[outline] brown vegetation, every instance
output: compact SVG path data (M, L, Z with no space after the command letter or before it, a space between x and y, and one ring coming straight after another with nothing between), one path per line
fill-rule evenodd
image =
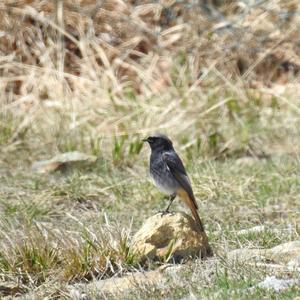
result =
M87 75L85 69L89 59L90 66L104 73L110 71L108 87L115 89L117 84L133 86L136 90L142 93L150 89L151 92L159 91L172 84L172 61L180 59L182 64L187 64L190 73L189 84L193 84L198 80L201 85L201 77L207 68L216 68L226 76L241 75L246 82L261 81L267 84L274 82L286 82L299 73L300 62L299 35L299 9L296 1L280 1L248 6L241 1L224 1L223 5L214 2L210 5L203 1L163 1L159 2L147 1L33 1L7 1L0 6L1 14L0 26L2 30L0 47L3 63L11 63L10 68L2 68L1 76L7 76L6 91L20 94L24 85L26 70L29 66L49 67L49 58L53 68L66 73L67 77ZM93 73L87 79L95 79Z
M201 147L203 153L212 148L212 155L229 150L251 152L249 141L257 138L255 132L237 137L238 124L255 123L262 114L270 116L267 111L276 107L292 106L285 92L282 100L282 90L272 84L295 84L299 77L299 8L296 1L270 1L249 5L239 1L157 1L29 1L6 1L0 4L0 22L1 80L0 84L2 109L0 128L5 133L0 140L0 144L8 146L7 150L14 150L21 143L27 143L30 148L43 145L42 149L53 152L75 149L89 151L103 138L111 144L111 137L158 131L169 131L176 126L179 135L188 128L196 129L190 146ZM62 146L61 140L68 136L68 147ZM232 134L239 140L236 145L232 145ZM79 131L84 135L83 139L77 137ZM232 132L232 120L237 128ZM182 141L188 137L180 135ZM291 112L284 112L285 117Z

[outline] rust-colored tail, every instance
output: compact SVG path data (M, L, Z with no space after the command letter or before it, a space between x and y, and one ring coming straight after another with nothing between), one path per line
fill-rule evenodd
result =
M192 208L190 207L191 210L194 218L199 228L200 232L204 232L204 227L197 211L195 208Z
M199 228L200 232L204 232L204 227L202 222L197 211L198 209L198 207L195 198L190 196L185 190L181 189L176 193L183 199L186 204L190 209L195 220Z

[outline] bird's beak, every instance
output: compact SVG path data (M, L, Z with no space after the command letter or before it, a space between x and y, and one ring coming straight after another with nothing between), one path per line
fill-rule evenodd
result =
M144 138L146 139L142 139L143 142L148 142L148 138Z

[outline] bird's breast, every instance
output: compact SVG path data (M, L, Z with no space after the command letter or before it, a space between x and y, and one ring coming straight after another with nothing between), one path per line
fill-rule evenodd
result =
M153 161L150 164L150 177L152 180L155 186L163 193L169 195L176 193L176 192L179 187L179 186L176 180L170 171L168 167L164 161L158 159Z

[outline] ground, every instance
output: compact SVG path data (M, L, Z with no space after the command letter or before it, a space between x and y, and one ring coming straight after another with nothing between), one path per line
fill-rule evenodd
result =
M147 159L142 156L133 172L112 167L105 177L103 161L89 170L83 171L74 170L69 173L38 175L27 169L2 170L1 179L2 184L1 193L1 267L5 280L15 282L19 281L25 290L40 287L36 290L43 296L60 294L68 283L87 282L94 276L109 278L114 272L121 274L129 270L134 271L138 266L128 249L132 235L136 232L144 220L165 207L167 203L147 178ZM214 249L217 260L191 263L189 268L181 275L179 280L162 287L147 289L143 286L131 292L128 298L147 297L151 298L173 296L179 298L192 294L196 297L215 298L220 299L226 297L235 298L260 297L270 295L267 291L257 289L250 293L247 289L262 280L268 275L276 274L281 277L299 278L299 273L274 271L258 267L234 266L225 258L230 250L241 248L269 248L282 243L299 239L299 169L297 159L288 155L283 155L269 159L258 159L215 161L198 161L188 164L188 169L199 204L201 215L205 222L210 242ZM281 299L288 299L299 294L299 288L292 287L280 295ZM239 230L252 228L259 225L265 225L264 231L239 235ZM172 209L176 211L184 210L183 204L176 200ZM102 255L112 262L112 270L107 269L107 261L100 260Z
M168 262L141 264L129 247L132 237L146 219L166 207L167 202L150 181L148 174L149 149L140 141L151 133L161 132L170 136L187 169L215 257L204 261L192 259L183 263L185 268L162 285L142 285L121 295L127 299L161 298L190 299L292 299L300 294L299 284L279 293L252 287L269 276L300 279L299 272L244 264L233 264L227 257L230 250L248 248L269 248L286 242L299 240L300 145L299 24L299 8L294 0L252 4L251 9L242 1L228 1L223 5L216 1L207 1L211 4L192 8L194 1L186 6L177 1L170 3L143 1L110 1L101 6L99 1L67 1L62 11L61 1L26 1L0 5L2 30L1 37L0 125L0 296L34 295L38 299L71 298L68 287L143 270L155 270ZM33 163L70 150L97 156L97 162L87 167L78 166L42 174L32 168ZM116 294L103 294L94 290L87 296L92 299L119 298ZM178 199L171 205L174 211L187 210ZM250 231L254 226L264 226L260 231Z

